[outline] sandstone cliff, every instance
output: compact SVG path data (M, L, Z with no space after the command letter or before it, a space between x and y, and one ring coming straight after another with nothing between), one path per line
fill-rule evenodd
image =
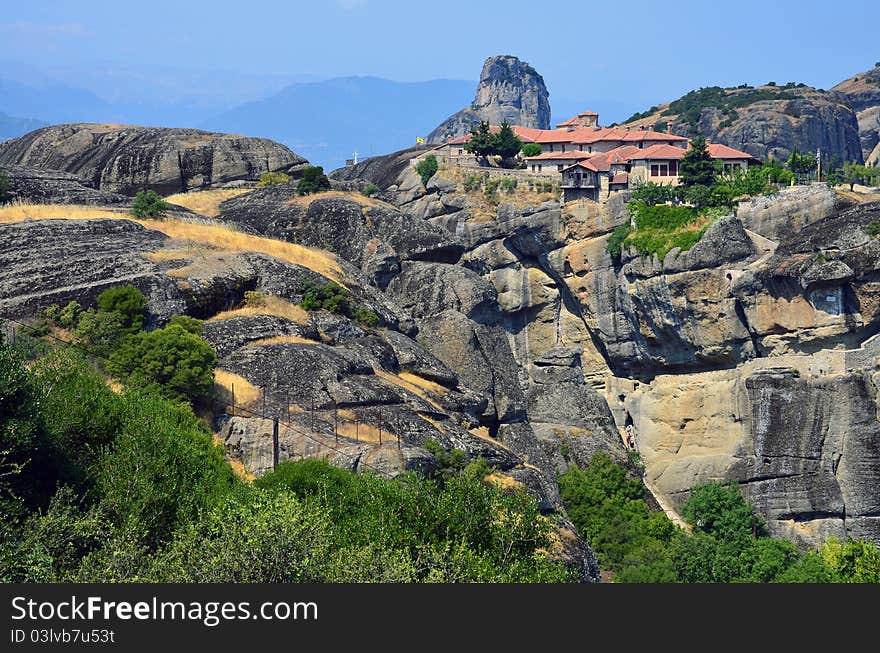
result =
M859 123L853 110L838 93L815 89L802 85L791 84L783 87L771 86L726 88L710 87L694 91L672 102L659 105L624 124L634 127L657 125L679 135L689 136L699 132L710 139L747 152L760 159L771 157L777 160L786 160L795 146L801 152L814 152L818 149L840 161L863 161L862 145L859 136Z
M428 143L441 143L469 132L473 126L484 120L496 125L506 122L515 125L545 129L550 129L550 111L549 96L542 77L528 64L512 56L495 56L487 59L484 63L475 97L470 107L463 109L449 117L430 133L427 139Z
M877 158L870 159L871 152L880 144L880 64L872 69L851 77L831 89L840 95L856 113L862 150L866 162L873 163Z
M196 130L95 124L69 124L43 128L12 140L0 143L0 165L16 165L67 172L78 176L100 190L131 195L144 188L167 194L237 182L258 180L263 172L296 169L307 162L284 146L270 140Z

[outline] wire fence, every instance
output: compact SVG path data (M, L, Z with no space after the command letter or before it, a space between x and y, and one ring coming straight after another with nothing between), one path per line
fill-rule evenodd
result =
M319 438L314 435L316 427L316 413L330 412L315 408L314 395L309 396L309 423L310 433L288 419L281 419L277 412L273 414L267 411L266 394L261 387L262 410L258 411L235 402L235 385L231 384L231 404L212 397L211 402L212 416L225 413L231 417L256 418L273 421L273 469L280 463L280 426L305 439L344 457L350 457L354 454L338 447L340 438L351 441L351 437L339 434L339 407L333 403L333 443L328 442L330 435ZM7 317L0 317L0 323L11 327L2 329L15 347L29 345L35 350L45 338L59 344L79 350L90 360L106 363L110 360L97 355L86 345L64 339L52 333L30 336L32 327L26 323ZM388 420L380 407L373 412L376 422L370 423L357 417L354 423L355 436L354 443L361 444L359 433L361 426L375 428L378 434L378 447L384 446L383 435L387 435L387 444L395 445L398 450L402 450L403 423L400 410L396 411L395 420ZM394 474L368 463L361 456L357 466L369 469L381 476L392 478ZM499 446L522 467L529 463L518 454L499 442ZM286 416L290 414L290 397L289 392L285 394ZM396 425L395 433L389 428L395 421ZM363 444L369 444L365 439Z

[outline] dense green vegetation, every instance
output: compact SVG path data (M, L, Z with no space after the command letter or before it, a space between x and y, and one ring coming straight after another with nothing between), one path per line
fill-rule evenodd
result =
M259 182L257 183L257 187L264 187L281 184L285 184L290 182L290 176L283 172L265 172L261 174Z
M415 168L420 177L423 185L426 187L428 182L436 173L438 169L438 163L436 157L433 155L427 155L419 161Z
M331 185L329 179L325 174L322 166L307 166L303 171L301 179L297 182L297 192L300 196L317 193L331 189Z
M376 195L380 190L378 186L374 183L370 183L365 186L361 192L364 196L368 197L372 197Z
M6 172L0 169L0 204L7 202L10 196L11 182Z
M536 143L525 143L522 147L522 154L524 157L539 156L542 152L542 148L540 144Z
M698 125L703 109L709 107L716 107L723 113L728 124L722 126L729 126L738 116L736 109L745 107L755 102L766 100L783 100L796 99L797 95L783 91L779 91L742 86L735 89L727 89L717 86L713 86L691 91L669 105L667 109L662 112L661 116L678 115L680 120L689 125L692 134L696 134L698 130ZM648 115L654 112L649 110ZM736 90L740 92L728 92ZM638 119L634 117L629 120ZM641 117L646 116L635 114Z
M470 140L464 146L465 150L479 157L485 158L489 156L500 156L502 166L509 167L513 164L513 158L523 150L523 142L517 137L508 123L502 123L499 131L493 134L487 121L482 121L472 128Z
M171 402L149 391L131 390L118 394L110 390L86 358L73 350L53 350L34 359L29 349L0 342L0 582L275 582L460 581L525 582L574 580L573 572L540 552L550 545L551 522L540 514L535 501L524 490L505 492L484 481L486 465L449 463L440 478L411 475L395 480L340 471L321 461L287 462L252 485L237 479L206 427L185 404Z
M210 400L213 390L213 370L217 362L215 351L201 336L201 321L187 316L175 316L165 328L147 332L143 331L147 299L137 288L129 285L106 289L97 298L98 308L83 310L79 303L71 302L64 307L54 305L43 311L43 320L72 331L77 335L83 349L95 358L112 375L130 387L157 394L171 400L197 403Z
M307 311L324 310L345 316L356 321L366 327L376 327L381 321L378 315L366 307L354 304L351 293L347 289L333 282L323 284L308 283L303 290L303 298L299 304Z
M645 487L605 453L595 454L587 469L572 468L558 479L563 502L574 524L595 550L602 567L611 571L616 582L722 583L745 582L880 582L880 549L869 542L829 540L819 552L801 553L788 541L767 537L765 524L733 484L709 483L694 488L679 512L692 529L689 533L675 526L662 512L651 509L645 501Z
M135 217L141 219L158 219L163 217L165 212L171 208L171 205L163 199L161 195L152 190L141 190L136 194L131 206L131 214Z

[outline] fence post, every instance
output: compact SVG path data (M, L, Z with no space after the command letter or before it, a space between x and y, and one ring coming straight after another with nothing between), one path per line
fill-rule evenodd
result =
M279 420L276 416L273 421L273 469L275 469L279 462Z

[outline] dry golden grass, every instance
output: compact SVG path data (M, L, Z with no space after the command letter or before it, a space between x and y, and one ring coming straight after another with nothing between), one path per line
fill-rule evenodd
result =
M217 321L239 317L248 317L264 315L279 317L301 325L309 324L309 313L299 306L273 295L264 296L259 306L247 306L238 309L222 312L212 317L207 321Z
M231 409L233 396L233 384L234 386L234 399L235 407L250 408L256 405L261 396L260 390L246 379L236 374L217 368L214 372L214 385L217 398L226 406L227 410Z
M437 431L442 434L445 434L445 430L441 423L421 413L417 413L418 417L430 424Z
M147 259L154 262L175 261L190 260L193 255L193 251L188 249L164 249L153 252L149 252L144 255Z
M253 189L240 188L238 189L215 189L176 194L165 198L169 202L186 208L208 217L216 217L220 215L219 205L227 200L249 192Z
M246 482L252 482L255 477L246 469L241 461L227 458L227 462L230 466L235 474L242 480ZM225 452L225 445L222 439L217 434L213 434L213 440L214 444L224 449Z
M28 219L123 219L135 222L173 238L195 242L234 252L246 251L263 253L280 260L303 266L344 286L344 275L337 259L330 252L272 239L239 232L226 225L189 222L174 220L139 220L122 211L81 206L15 204L0 208L0 222L5 223L19 222Z
M484 480L493 484L502 489L509 489L514 490L523 487L522 483L511 477L502 474L498 472L492 472L486 476Z
M125 209L115 209L76 205L58 205L36 204L14 203L0 207L0 223L14 223L30 219L34 220L53 219L122 219L130 218Z
M292 335L284 335L265 338L249 342L246 346L249 347L265 346L277 344L293 344L316 345L321 344L319 342L298 336Z
M425 390L418 386L404 379L399 376L374 366L374 373L380 378L390 383L406 390L420 397L439 410L443 410L439 404L426 394Z
M321 193L306 195L289 200L287 204L307 208L315 201L321 199L345 199L354 201L363 206L378 208L381 207L394 207L380 200L366 196L360 193L341 191L327 191Z
M337 426L338 434L342 437L361 442L374 443L389 443L397 441L397 436L384 429L380 432L377 427L369 424L344 421L340 420Z
M410 384L418 387L426 391L439 396L443 396L449 392L449 389L437 383L424 378L416 374L408 372L400 372L398 376L404 381Z
M143 220L137 221L146 227L163 233L173 238L201 243L234 252L259 252L278 259L303 266L344 286L344 275L337 259L327 251L305 247L301 245L243 233L221 224L209 224L168 220Z

